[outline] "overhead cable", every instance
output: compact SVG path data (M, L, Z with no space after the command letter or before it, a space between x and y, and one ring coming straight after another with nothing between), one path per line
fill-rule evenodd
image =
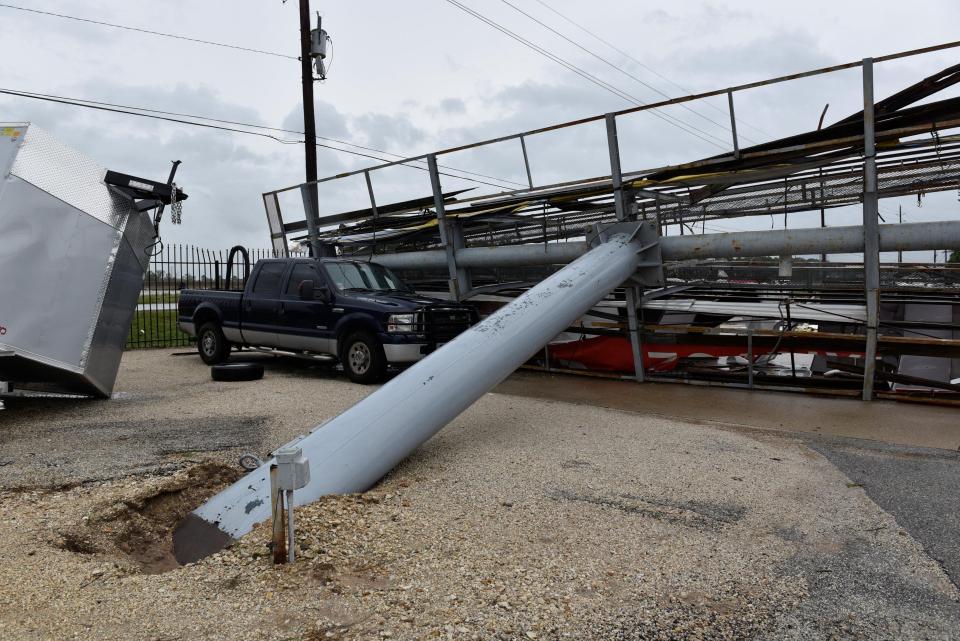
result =
M633 80L661 96L668 99L672 97L654 86L593 51L589 49L507 0L500 0L506 5L544 28L620 73ZM716 121L685 104L681 104L680 107L693 114L727 131L731 130L731 126ZM758 142L741 135L744 140L753 143Z
M303 136L303 132L193 115L176 113L117 104L92 101L48 94L43 94L0 87L0 93L17 97L33 99L115 113L154 119L173 123L182 124L262 137L284 144L303 144L303 140L289 140L264 132L269 131L286 132ZM383 157L315 142L318 147L388 163L393 161ZM504 185L441 171L441 175L501 189L508 188ZM428 167L404 163L398 164L428 172ZM476 173L454 168L446 167L449 171L465 173ZM227 123L250 128L242 129L226 126ZM185 120L172 115L180 116L194 120ZM353 143L342 142L347 144L359 147ZM259 129L264 131L253 131L249 129ZM394 155L389 152L379 152ZM491 180L503 180L497 178Z
M636 98L556 55L530 41L456 0L444 0L450 4L474 17L538 53L620 98L640 107L646 106L643 102ZM729 147L725 142L713 135L669 116L652 110L651 114L714 146L725 150ZM719 143L704 136L721 141Z
M271 56L295 60L300 60L297 56L252 48L243 46L217 42L175 34L167 33L86 18L25 7L4 3L0 3L0 8L4 8L92 24L142 33L150 35L182 40L202 44Z
M553 7L543 0L534 0L539 4L573 26L605 45L654 75L687 94L693 93L692 91L652 68L627 52L610 42ZM771 137L772 135L738 117L737 121L766 136ZM704 101L707 106L723 115L730 115L726 111L708 102ZM667 94L651 86L652 89L665 98L671 98Z

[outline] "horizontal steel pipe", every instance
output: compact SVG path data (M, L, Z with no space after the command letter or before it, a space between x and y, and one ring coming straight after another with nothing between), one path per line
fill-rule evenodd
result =
M301 448L310 463L310 484L295 493L296 505L310 503L325 495L365 491L409 454L516 369L554 337L632 275L638 266L639 243L626 234L618 234L556 273L378 389L346 411L290 444ZM257 523L270 518L269 466L272 459L195 510L174 532L174 550L180 562L189 562L221 549L230 540L247 533Z
M863 248L863 230L861 226L743 232L665 237L660 239L663 260L817 254L860 253ZM465 248L456 252L458 267L483 268L567 264L587 252L589 248L585 242ZM960 248L960 221L880 225L880 251L904 251ZM376 255L375 261L391 268L400 269L445 269L447 256L441 250Z
M680 260L702 258L720 258L815 254L859 253L863 251L864 238L862 226L837 227L744 232L669 237L661 239L663 260ZM885 225L880 226L880 251L904 251L953 248L960 245L960 221Z
M589 251L589 246L583 241L549 244L497 246L491 247L473 247L456 250L456 258L458 267L483 268L567 264ZM429 250L425 251L376 255L372 260L394 269L444 269L447 265L445 252L441 250Z

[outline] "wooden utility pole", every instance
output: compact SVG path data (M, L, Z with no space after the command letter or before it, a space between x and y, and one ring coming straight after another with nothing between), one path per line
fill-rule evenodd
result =
M313 183L308 190L311 196L309 207L305 214L315 222L319 218L317 181L318 176L317 161L316 130L313 87L314 83L309 0L299 0L299 17L301 42L300 51L302 90L302 97L304 121L305 169L306 182Z

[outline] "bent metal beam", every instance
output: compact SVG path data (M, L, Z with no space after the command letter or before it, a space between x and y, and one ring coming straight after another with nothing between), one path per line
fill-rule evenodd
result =
M863 228L859 226L743 232L664 237L660 241L663 260L676 260L784 255L858 253L863 252ZM585 254L590 249L586 242L463 248L456 251L457 264L464 267L477 268L566 264ZM960 221L879 225L880 251L902 251L950 249L960 246ZM443 269L447 264L444 250L424 251L377 255L375 261L394 269Z
M349 409L293 442L310 461L310 483L295 494L295 504L308 504L325 495L358 492L368 489L404 458L511 373L560 332L635 273L645 252L656 243L643 247L636 234L656 229L646 222L647 231L633 223L633 231L621 232L622 227L610 228L607 239L517 299L404 372ZM270 517L269 461L195 510L174 532L174 552L181 563L191 562L209 555Z

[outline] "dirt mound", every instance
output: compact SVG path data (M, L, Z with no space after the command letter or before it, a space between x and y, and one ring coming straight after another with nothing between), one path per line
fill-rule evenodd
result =
M166 572L180 566L173 554L172 532L182 519L205 500L239 478L242 471L216 462L205 462L169 477L146 481L144 486L129 497L123 497L96 505L81 523L61 532L57 545L62 549L81 554L104 554L113 556L144 573L152 574Z

